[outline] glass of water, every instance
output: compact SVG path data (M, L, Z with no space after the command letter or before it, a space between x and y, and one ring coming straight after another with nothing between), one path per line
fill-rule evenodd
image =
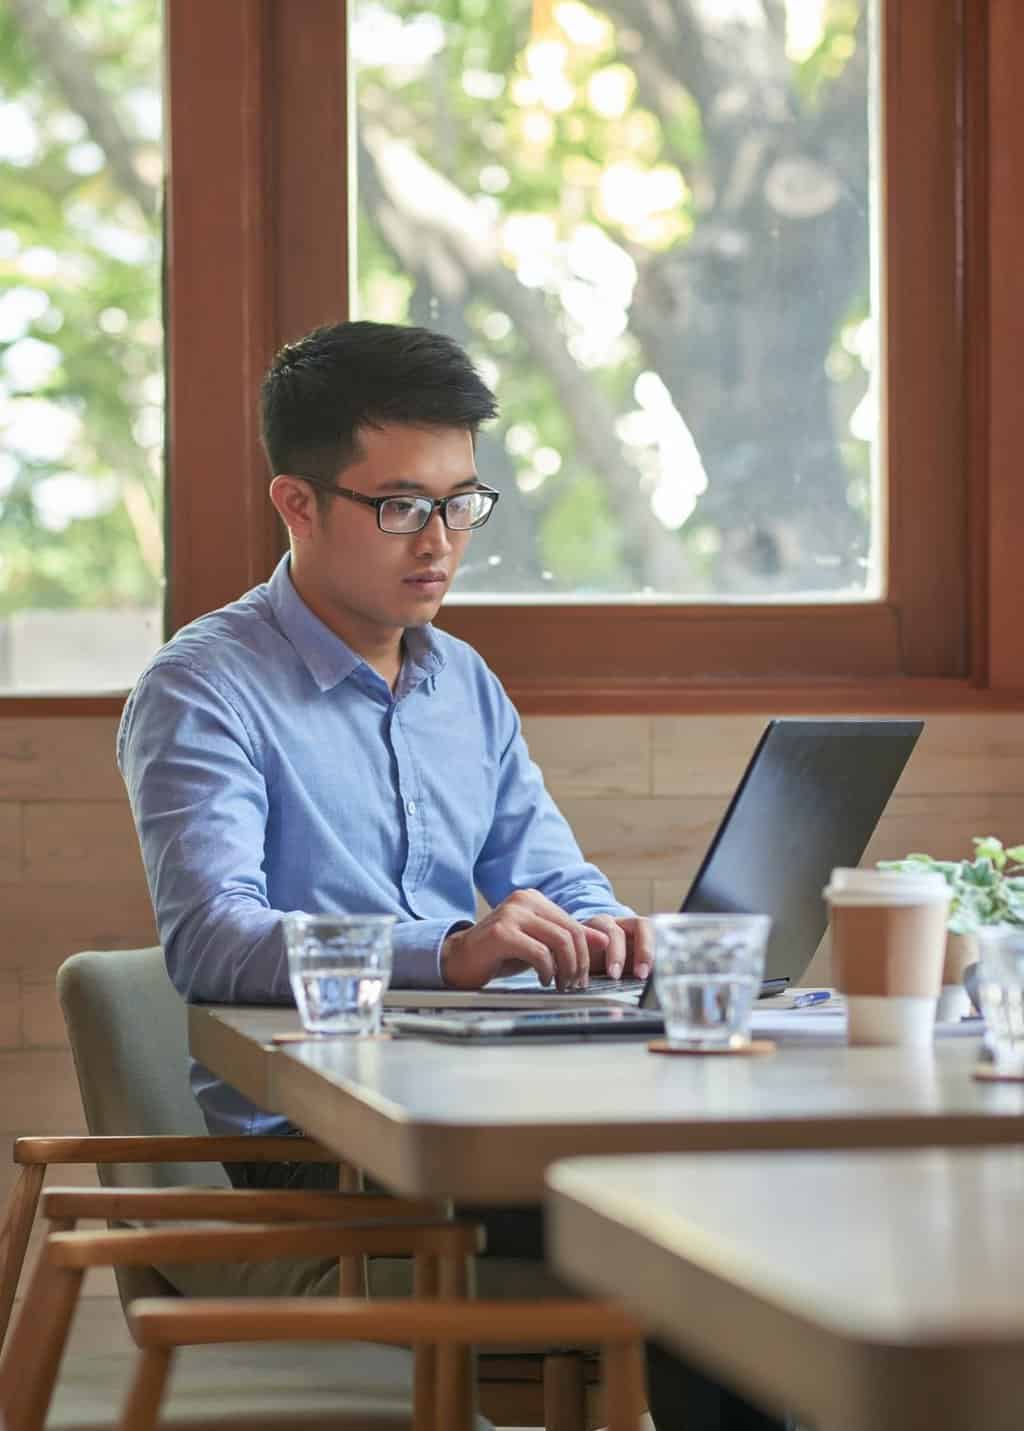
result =
M749 1042L752 1009L762 982L770 918L764 915L700 914L656 914L651 920L654 930L654 981L670 1045L698 1049L739 1047Z
M304 1030L314 1034L370 1035L380 1032L383 994L390 980L392 961L392 928L396 917L388 915L316 915L293 913L283 916L290 981Z
M996 1066L1006 1071L1024 1072L1024 927L1011 925L983 926L976 931L980 955L977 985L979 1003L985 1022L987 1043Z

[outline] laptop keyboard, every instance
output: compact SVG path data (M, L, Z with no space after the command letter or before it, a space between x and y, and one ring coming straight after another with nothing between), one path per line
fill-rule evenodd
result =
M486 986L485 992L492 993L498 992L519 995L543 995L558 992L555 982L546 987L540 984L531 968L512 975L499 976ZM619 994L629 997L639 997L646 985L646 980L633 977L612 978L606 975L591 975L587 989L576 991L582 994Z

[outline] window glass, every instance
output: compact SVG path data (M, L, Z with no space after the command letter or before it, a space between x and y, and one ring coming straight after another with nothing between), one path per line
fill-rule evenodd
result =
M457 587L469 600L866 600L880 595L875 170L876 15L868 0L518 0L354 0L350 32L357 104L359 316L441 327L465 344L497 391L503 414L479 446L480 475L504 492L495 519L475 536Z
M0 11L0 691L11 693L98 691L125 687L161 640L163 587L163 373L161 303L161 21L159 0L10 0Z

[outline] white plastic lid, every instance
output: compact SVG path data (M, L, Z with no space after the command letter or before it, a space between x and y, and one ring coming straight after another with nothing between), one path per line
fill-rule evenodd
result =
M918 872L906 872L871 869L836 868L832 871L829 883L823 892L824 897L832 903L849 904L906 904L937 901L951 903L952 892L941 873L925 870Z

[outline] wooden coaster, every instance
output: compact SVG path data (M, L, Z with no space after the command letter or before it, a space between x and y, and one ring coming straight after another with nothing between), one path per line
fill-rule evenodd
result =
M666 1039L659 1039L648 1043L647 1047L650 1052L668 1055L703 1056L712 1055L718 1056L727 1055L754 1056L771 1054L776 1051L776 1044L769 1040L752 1040L744 1044L735 1046L717 1046L702 1048L671 1045Z
M972 1071L972 1076L976 1081L999 1082L1024 1082L1024 1070L1018 1071L1002 1070L991 1064L978 1064Z

